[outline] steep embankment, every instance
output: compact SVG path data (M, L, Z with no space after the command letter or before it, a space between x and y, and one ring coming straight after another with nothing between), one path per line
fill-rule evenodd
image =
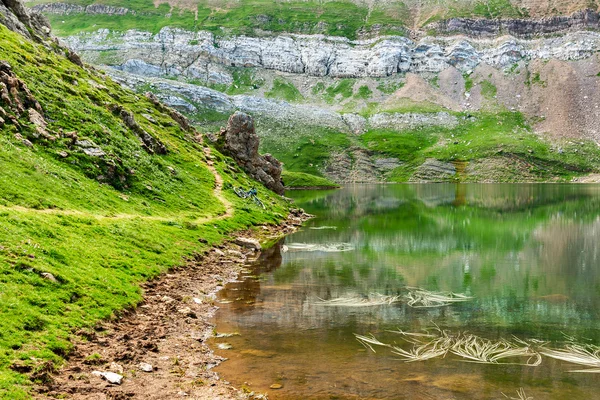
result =
M77 56L53 42L43 18L30 13L18 2L3 0L0 4L0 157L2 164L0 175L0 331L0 397L8 399L26 398L33 381L45 381L71 348L71 340L83 334L99 320L116 316L124 308L135 306L142 298L139 284L184 262L184 258L223 240L229 232L258 223L277 222L286 212L286 206L263 187L258 194L269 207L263 210L236 197L230 189L233 185L247 186L254 185L232 160L208 148L202 137L181 114L166 108L154 99L124 89L99 71L82 66Z
M102 1L94 5L41 4L35 7L45 11L65 36L64 42L93 64L109 66L112 77L139 91L152 90L165 102L181 110L203 126L217 127L233 109L255 114L263 148L283 160L287 169L327 176L337 181L423 180L496 181L562 180L599 170L598 144L600 140L600 94L597 90L600 62L596 50L600 47L599 14L581 2L521 1L496 0L492 1L425 2L322 3L319 16L303 17L302 10L313 3L265 4L258 12L251 0L221 8L191 1L185 10L197 9L194 26L184 24L186 10L171 21L153 25L156 30L125 24L116 29L117 22L126 20L120 11L105 9L102 19L96 16ZM159 20L161 8L145 8L134 5L124 14ZM85 19L95 24L81 25Z

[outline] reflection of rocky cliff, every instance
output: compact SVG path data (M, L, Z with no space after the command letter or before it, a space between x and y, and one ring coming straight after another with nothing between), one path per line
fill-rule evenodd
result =
M411 207L391 186L363 188L362 195L377 205L377 199L398 199L393 208L380 208L377 214L325 215L311 223L316 226L333 225L339 229L314 230L306 229L286 238L287 242L320 243L353 242L357 248L355 252L331 253L307 252L281 253L279 245L264 255L256 265L255 274L263 273L266 280L232 285L239 290L225 292L230 300L239 299L238 311L255 310L243 316L242 323L290 326L309 328L337 325L342 326L354 318L381 323L388 321L418 321L412 323L427 325L432 317L451 325L492 323L502 325L517 324L524 320L568 330L568 321L584 321L599 317L600 301L595 294L595 286L600 284L599 256L600 252L600 209L598 196L590 197L586 187L576 186L565 191L572 197L578 192L584 200L564 198L550 187L537 209L528 210L505 208L500 211L482 209L478 206L450 205ZM399 295L405 286L466 293L475 297L474 301L421 313L403 304L373 309L332 308L315 305L319 298L328 299L351 295L367 296L373 293ZM489 192L490 203L497 207L500 202L492 201L496 196L512 204L530 191L524 189L516 192L497 190ZM331 206L353 204L359 197L355 189L341 189L329 196L336 200ZM437 187L442 198L446 188L432 185L426 196L432 198ZM410 207L410 212L399 214L397 208ZM243 304L248 298L255 302L249 306Z

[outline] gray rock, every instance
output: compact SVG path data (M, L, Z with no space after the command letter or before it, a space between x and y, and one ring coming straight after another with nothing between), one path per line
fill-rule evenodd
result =
M282 196L284 192L284 187L281 178L282 169L281 164L278 160L269 154L262 155L258 154L259 138L255 131L254 120L247 114L240 112L236 112L230 117L226 128L221 129L217 142L222 149L236 161L238 165L242 168L251 176L263 184L269 189Z
M256 250L261 250L262 248L259 241L255 239L243 237L238 237L235 239L235 243L240 246Z
M417 168L410 180L412 182L443 182L451 180L456 174L456 169L453 164L447 163L434 159L427 159L422 165Z
M455 128L459 123L458 118L446 112L439 112L432 114L406 113L382 113L376 114L368 119L368 127L375 129L390 129L398 131L419 128L419 127L438 126L448 128Z
M378 158L374 160L376 168L383 171L390 171L402 165L398 158Z
M597 32L586 32L587 26L599 27L596 19L570 27L563 37L537 37L527 34L515 33L515 37L505 36L493 41L488 39L457 37L425 37L417 41L397 36L378 37L374 39L353 41L344 38L319 35L301 35L287 34L259 37L238 36L217 38L210 32L194 32L166 27L155 35L148 32L132 31L121 33L112 33L105 29L90 33L84 33L64 39L72 49L82 53L85 59L91 62L103 60L102 53L108 50L116 54L115 66L125 71L147 76L182 76L203 80L210 83L230 84L232 80L226 66L263 68L296 74L338 77L383 77L401 73L439 73L452 65L462 72L472 70L481 63L487 63L497 68L508 68L515 60L556 58L560 60L568 60L589 58L600 45L600 37ZM466 24L489 26L497 22L487 20L476 20ZM556 20L550 24L564 25L562 20ZM494 28L490 31L496 34L498 30Z
M153 372L153 370L154 370L152 365L148 363L142 362L139 364L139 368L141 371L148 372Z
M100 148L95 147L97 148L91 147L93 148L84 148L83 151L86 155L93 157L102 157L106 155L106 153Z
M122 375L112 372L107 371L103 372L99 371L94 371L93 370L92 375L100 377L108 381L109 383L114 384L120 385L122 383L123 377Z
M45 279L55 283L58 282L56 278L55 278L53 274L46 272L44 272L40 274L41 277Z

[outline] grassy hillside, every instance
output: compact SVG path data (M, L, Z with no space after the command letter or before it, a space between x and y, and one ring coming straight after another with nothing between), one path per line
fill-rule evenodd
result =
M359 136L343 133L328 129L279 127L277 123L262 120L258 126L262 139L261 149L283 160L287 171L307 172L321 177L331 153L344 151L351 147L369 150L372 159L383 158L395 158L401 165L386 174L385 179L391 182L407 182L412 178L419 166L429 158L451 163L458 163L456 181L484 181L493 180L497 182L530 181L547 181L551 180L568 181L577 176L600 170L600 153L596 144L589 140L551 140L535 134L521 113L504 111L494 113L484 112L467 114L455 113L461 123L455 128L429 127L401 130L372 129ZM492 170L494 175L484 175Z
M19 128L7 118L0 135L0 330L0 399L27 399L32 380L43 380L46 373L56 367L70 348L69 339L81 329L91 327L100 319L114 317L122 308L133 306L143 298L138 284L184 262L185 257L224 239L230 232L253 224L275 222L286 212L285 205L264 188L259 188L259 195L268 206L266 212L236 197L230 189L233 185L250 186L249 180L229 159L212 150L211 162L224 181L223 195L233 206L233 216L225 215L227 204L215 194L215 175L203 150L204 145L146 98L121 88L99 72L84 70L62 56L30 42L0 26L0 59L8 62L42 107L48 130L57 140L38 139L25 111L16 120ZM123 110L131 113L141 128L166 145L167 155L151 154L142 147L137 133L128 128L120 114ZM86 154L81 146L73 145L72 132L76 132L80 143L92 143L106 155L98 157ZM0 104L6 111L10 108L3 99ZM24 144L23 138L30 140L32 146Z
M83 31L92 31L103 28L119 31L134 29L156 32L165 26L179 27L192 30L208 30L218 34L240 34L253 35L256 31L289 32L313 34L319 33L356 39L359 31L375 31L379 34L404 35L404 27L416 28L441 19L457 17L494 18L517 18L529 16L529 10L524 7L524 1L492 0L429 1L419 2L409 1L375 2L372 7L342 0L324 1L299 1L243 0L238 2L201 0L189 2L183 2L175 0L158 2L157 8L151 0L139 0L124 2L120 0L71 0L65 2L78 5L100 4L128 8L137 14L117 15L87 15L83 14L51 15L52 25L59 35L70 35ZM559 10L555 6L549 14L559 14L595 5L590 2ZM54 2L46 0L35 0L27 5Z

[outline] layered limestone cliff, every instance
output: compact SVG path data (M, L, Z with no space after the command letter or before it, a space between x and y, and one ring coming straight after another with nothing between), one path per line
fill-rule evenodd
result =
M494 154L467 148L445 155L444 163L435 161L431 151L423 155L419 165L408 164L377 143L382 132L419 135L420 129L433 134L471 125L491 114L510 112L524 116L525 122L515 129L515 136L527 125L554 151L562 155L564 144L600 142L600 92L596 89L600 81L600 18L596 11L583 9L581 4L563 9L574 14L563 16L552 16L556 4L545 11L536 4L527 6L536 18L514 18L486 19L450 18L420 25L407 36L378 36L358 41L336 36L257 32L253 36L220 34L166 27L155 33L139 30L118 32L101 29L62 38L63 42L90 63L108 67L107 72L120 82L139 91L151 90L164 102L199 120L209 113L215 122L219 116L242 110L256 118L258 134L271 144L268 150L276 154L280 150L293 160L302 157L308 146L318 146L319 138L311 130L325 129L346 134L347 151L328 148L329 160L304 164L339 181L376 181L393 177L404 180L451 180L461 174L477 175L471 167L457 167L447 161L468 159L478 153L471 164L488 165L476 157L495 157L493 164L523 172L533 164L503 155L505 144L500 140ZM36 7L53 14L85 13L126 14L128 9L84 7L56 3ZM434 145L441 149L462 143L449 133ZM421 12L426 8L409 4L410 11ZM523 145L522 152L533 155L534 149ZM415 145L414 152L432 144ZM564 168L576 170L580 168L569 164ZM414 16L422 21L426 14Z
M191 32L167 27L154 35L148 32L130 31L121 34L102 29L92 33L84 33L63 39L65 43L92 63L102 63L110 55L109 64L128 72L149 76L182 76L201 79L211 83L231 84L231 76L224 70L224 66L261 68L295 74L341 78L384 77L396 74L417 73L439 73L452 66L466 73L482 63L500 69L508 67L521 60L547 60L554 59L564 61L579 60L592 57L600 46L600 32L578 32L550 38L527 39L505 36L494 39L473 39L459 36L447 37L426 37L417 41L402 37L386 37L362 41L352 41L342 38L317 35L282 35L270 37L216 37L210 32Z

